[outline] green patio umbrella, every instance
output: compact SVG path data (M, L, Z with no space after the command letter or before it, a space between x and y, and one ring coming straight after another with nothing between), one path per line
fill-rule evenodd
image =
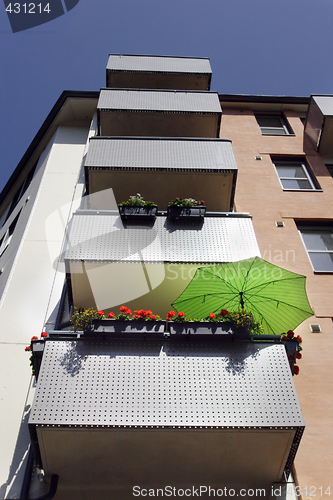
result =
M305 286L306 277L281 268L258 257L236 262L198 268L193 278L184 291L171 305L178 311L186 313L187 317L206 318L209 313L219 314L223 308L230 312L242 309L252 313L256 321L260 321L264 329L265 334L280 334L290 329L292 330L307 318L313 315L306 293Z

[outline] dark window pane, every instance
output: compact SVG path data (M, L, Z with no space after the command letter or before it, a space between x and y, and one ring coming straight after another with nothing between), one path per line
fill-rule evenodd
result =
M304 242L306 247L309 251L314 250L320 250L324 251L329 250L333 250L333 232L328 230L317 231L303 230L302 233Z
M284 189L293 189L298 190L313 189L309 181L308 180L286 179L281 179L282 184Z
M256 118L260 127L279 128L283 127L282 126L282 124L280 118L276 116L262 116L258 115Z
M308 179L307 178L306 174L302 166L295 165L293 166L289 166L285 165L287 166L277 166L277 170L279 175L279 177L302 178Z
M331 253L321 252L315 253L317 252L309 252L309 256L311 260L313 267L315 271L329 272L333 272L333 252Z

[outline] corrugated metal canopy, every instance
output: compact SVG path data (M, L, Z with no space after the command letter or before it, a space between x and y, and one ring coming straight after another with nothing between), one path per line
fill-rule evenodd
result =
M191 73L199 73L210 74L212 73L210 63L208 58L193 58L183 57L161 56L135 55L130 55L110 54L107 65L107 70L112 70L156 72L168 72Z
M166 90L162 91L146 90L110 89L101 89L99 101L97 106L99 110L120 111L120 110L137 111L183 112L194 113L200 113L221 114L221 108L217 92L199 92L189 91L187 92Z
M314 95L312 97L320 109L324 116L333 116L333 96L331 95L327 95L323 96Z
M170 139L124 138L108 138L98 137L90 140L89 148L85 163L85 167L116 167L133 168L172 169L188 169L202 171L212 170L216 171L237 170L237 167L230 140L215 140L187 139L174 140Z

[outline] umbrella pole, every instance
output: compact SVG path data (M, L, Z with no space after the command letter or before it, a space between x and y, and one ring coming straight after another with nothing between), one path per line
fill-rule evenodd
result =
M243 296L243 292L239 292L240 298L240 300L241 308L244 309L244 303Z

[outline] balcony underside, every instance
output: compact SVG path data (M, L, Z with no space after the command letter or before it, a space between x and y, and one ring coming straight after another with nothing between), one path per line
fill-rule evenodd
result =
M140 193L145 200L152 200L157 204L160 210L166 211L169 201L177 197L192 198L199 200L204 200L208 210L215 212L227 212L232 210L234 186L234 172L228 173L179 172L132 170L114 170L106 168L101 169L87 168L87 177L89 188L90 197L90 209L114 210L114 198L117 204L127 200L133 194ZM107 189L112 192L112 196L98 195Z
M209 74L197 74L173 73L128 71L114 71L109 70L107 73L107 87L112 88L129 88L152 89L166 89L189 90L209 90L211 75Z
M164 137L201 137L214 138L219 137L220 121L220 116L216 114L201 114L186 112L187 113L179 112L165 113L162 111L153 111L148 113L142 112L135 112L120 110L116 111L104 110L100 110L100 134L104 136L141 136Z
M284 470L290 470L304 424L283 345L218 343L207 345L201 342L173 342L168 341L122 342L80 341L50 341L46 343L35 399L32 408L29 423L34 442L38 446L43 466L47 475L59 474L58 499L81 499L83 494L86 499L129 498L135 485L145 488L164 488L168 483L180 489L209 485L214 488L265 488L268 493L273 482L281 480Z

